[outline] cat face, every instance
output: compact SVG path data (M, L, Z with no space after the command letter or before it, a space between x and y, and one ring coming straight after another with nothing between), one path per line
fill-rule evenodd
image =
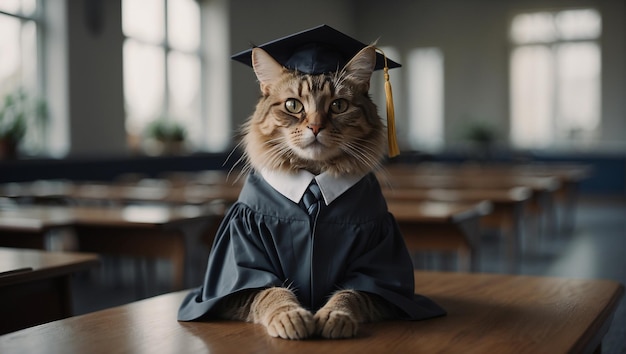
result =
M314 173L329 172L335 175L366 173L379 165L385 151L385 136L384 127L373 103L368 95L369 83L376 60L374 47L365 47L341 70L329 74L309 75L286 69L260 48L255 48L252 53L253 67L259 81L262 94L253 115L246 125L244 141L249 162L253 168L293 172L303 168Z

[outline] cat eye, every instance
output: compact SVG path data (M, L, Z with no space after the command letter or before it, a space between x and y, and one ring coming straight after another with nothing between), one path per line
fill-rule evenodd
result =
M289 112L293 114L297 114L303 111L303 105L299 100L292 98L291 98L285 101L285 109Z
M330 106L330 111L333 113L341 113L345 112L348 108L348 101L344 99L337 99L332 102Z

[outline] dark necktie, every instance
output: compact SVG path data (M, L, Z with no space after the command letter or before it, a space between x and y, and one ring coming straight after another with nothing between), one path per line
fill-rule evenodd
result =
M308 214L312 217L316 216L320 206L320 201L322 196L321 191L319 187L314 180L313 180L305 192L303 196L301 201L301 205Z

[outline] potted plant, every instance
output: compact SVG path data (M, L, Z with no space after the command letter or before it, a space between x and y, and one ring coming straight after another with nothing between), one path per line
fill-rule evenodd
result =
M41 100L35 100L28 97L24 90L20 89L11 93L6 94L0 106L0 159L12 159L17 157L18 146L26 135L28 129L36 129L38 126L42 131L38 132L42 134L48 117L46 101Z
M474 151L478 158L486 159L490 158L493 152L494 145L497 139L497 132L493 125L484 121L477 120L475 121L470 121L466 126L463 136L472 146Z
M150 154L181 154L184 150L184 145L187 134L185 127L178 121L165 117L161 117L151 122L146 128L145 134L148 140L146 148Z

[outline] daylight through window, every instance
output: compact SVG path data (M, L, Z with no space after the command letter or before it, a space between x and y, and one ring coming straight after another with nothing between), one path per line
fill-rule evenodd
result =
M131 137L140 138L146 133L147 126L153 121L161 119L182 123L187 133L188 141L196 148L203 146L202 93L202 64L200 43L201 27L200 5L194 0L122 0L122 16L123 31L126 37L124 45L124 90L127 116L126 125L127 131Z
M510 32L513 48L511 55L511 138L514 146L522 148L534 148L588 144L593 142L598 132L601 113L600 98L601 52L599 44L599 38L601 34L601 20L599 12L592 9L578 9L555 12L541 12L516 15L513 19Z
M0 137L11 133L16 134L16 120L36 118L46 119L46 116L30 114L31 110L36 113L39 108L43 108L39 99L42 94L41 80L42 72L40 68L38 14L37 0L1 0L0 5L0 109L2 114L0 121ZM37 124L39 129L26 129L20 147L25 154L35 154L42 151L46 140L43 132L45 121ZM15 110L6 107L8 95L13 97L12 107L21 106L28 114L20 119ZM34 122L26 121L24 124L32 127Z
M442 148L444 140L444 115L443 54L439 48L418 48L409 52L408 60L409 94L409 115L410 119L409 134L409 142L412 148L430 150Z

